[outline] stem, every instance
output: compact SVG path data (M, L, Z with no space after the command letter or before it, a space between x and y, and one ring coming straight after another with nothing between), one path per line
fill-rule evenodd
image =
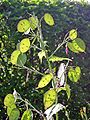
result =
M34 69L29 68L25 66L23 66L23 68L28 70L29 71L30 71L34 72L43 76L44 74L40 72L33 67L32 68Z
M43 42L43 38L41 28L40 26L38 30L39 30L40 37L40 41L42 44L42 49L45 50L46 54L46 57L48 64L49 69L52 74L53 74L52 69L51 62L50 64L49 58L47 53ZM56 105L58 102L58 97L57 90L55 88L54 78L53 80L52 78L53 86L54 84L53 88L55 89L56 93ZM58 113L56 113L56 120L60 119L58 117ZM55 53L57 51L56 49ZM59 48L58 47L58 49L59 49Z

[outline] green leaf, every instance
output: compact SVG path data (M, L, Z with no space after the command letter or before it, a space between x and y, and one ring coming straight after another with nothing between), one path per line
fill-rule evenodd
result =
M75 49L72 43L70 42L68 42L67 45L70 50L75 53L79 53L79 51Z
M2 41L0 39L0 50L2 50L4 45Z
M37 90L38 88L42 88L45 87L48 83L49 85L49 83L53 77L52 73L49 74L45 75L44 75L40 81L38 85Z
M53 62L66 60L72 61L72 60L68 58L64 58L55 56L53 56L49 58L49 61Z
M25 111L22 116L21 120L33 120L33 114L31 110L29 109Z
M46 110L48 108L55 102L56 98L56 91L53 89L49 90L44 94L44 106Z
M27 52L30 48L30 42L29 38L24 38L20 43L20 51L23 53Z
M18 56L17 63L18 65L23 67L27 60L27 58L26 54L21 54Z
M17 64L17 60L19 55L20 55L20 51L18 50L17 50L13 51L13 53L11 55L11 63L13 64Z
M35 16L33 16L29 18L30 26L31 29L34 30L38 27L38 22L39 24L38 18Z
M75 40L73 39L77 38L77 30L73 29L69 32L69 37L71 40Z
M18 109L16 108L14 108L11 112L10 117L9 115L9 120L18 120L20 115L20 113Z
M66 93L69 100L71 94L70 87L67 83L65 87L66 89Z
M14 108L16 108L16 105L14 104L10 105L12 106L7 107L7 114L9 117L11 113Z
M80 52L85 52L86 47L84 41L79 38L76 38L76 39L72 41L73 47Z
M19 32L26 32L30 27L30 22L26 19L24 19L20 21L19 22L17 26L18 33Z
M80 67L77 66L75 69L75 70L71 67L69 70L68 75L69 79L73 82L77 82L80 78L81 71Z
M39 59L40 59L40 63L42 63L42 60L44 56L46 59L46 55L44 50L42 50L42 51L38 53Z
M13 95L14 94L10 94L6 95L6 97L4 99L4 105L6 106L10 106L14 104L15 103L15 99Z
M50 15L52 14L47 13L44 15L44 19L47 24L51 26L55 25L54 24L54 20L52 16Z

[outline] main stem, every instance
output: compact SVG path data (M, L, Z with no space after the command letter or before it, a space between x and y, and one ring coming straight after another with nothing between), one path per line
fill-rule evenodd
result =
M50 72L53 74L52 71L52 67L50 62L49 59L47 52L46 53L46 57L48 64ZM39 27L39 31L40 37L41 42L44 44L43 41L42 30L41 32L41 27ZM56 105L58 102L58 97L57 90L56 93L56 103L55 101ZM53 87L55 90L57 89L55 89L55 85L54 80L53 78ZM56 120L59 120L58 115L58 113L56 113ZM45 46L43 45L44 48L43 48L46 52Z

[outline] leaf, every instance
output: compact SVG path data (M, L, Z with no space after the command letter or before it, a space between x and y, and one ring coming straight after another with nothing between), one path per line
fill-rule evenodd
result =
M32 30L35 30L38 26L38 22L39 24L38 18L35 16L33 16L29 18L30 26Z
M2 50L4 46L3 42L0 40L0 50Z
M53 89L49 90L44 94L44 106L46 110L48 108L55 102L56 98L56 91Z
M55 56L53 56L49 58L49 61L54 62L66 60L72 61L72 60L68 58L64 58Z
M29 38L24 38L20 43L20 51L23 53L27 52L29 50L30 46L30 42Z
M26 19L24 19L20 21L19 22L17 26L18 33L19 32L26 32L30 27L30 22Z
M27 58L26 54L21 54L18 56L17 63L18 65L23 67L27 60Z
M59 103L57 104L55 104L48 109L44 112L46 115L47 120L51 120L52 116L61 110L62 110L66 107Z
M53 77L54 76L50 73L51 74L47 74L43 76L38 85L37 90L38 88L42 88L45 87L48 83L49 85L49 83Z
M72 44L73 42L73 47L80 52L85 52L86 47L84 41L79 38L77 38L74 40L73 40Z
M77 82L80 78L81 71L80 67L77 66L75 69L75 70L71 67L69 70L68 75L69 79L73 82Z
M14 108L11 113L9 117L9 120L18 120L19 118L20 113L18 109L16 108Z
M16 105L14 104L10 105L12 106L7 107L7 114L9 117L11 113L14 108L16 108Z
M79 51L75 49L72 43L70 42L68 42L67 45L70 50L75 53L79 53Z
M20 55L20 51L18 50L17 50L13 51L13 53L11 55L11 63L13 64L17 64L17 60L19 55Z
M54 24L54 20L52 16L50 15L52 14L47 13L44 15L44 19L47 24L51 26L55 25Z
M21 120L33 120L33 114L31 110L29 109L25 111L22 116Z
M69 37L71 40L75 40L73 39L77 38L77 30L73 29L69 32Z
M70 87L67 83L65 87L66 89L66 93L69 100L70 97L70 93L71 95L70 88Z
M10 94L6 95L6 97L4 99L4 105L9 107L10 106L14 104L15 103L15 99L13 95L14 94Z
M42 50L42 51L38 53L39 59L40 59L40 63L42 63L42 58L45 57L46 59L46 55L44 50Z

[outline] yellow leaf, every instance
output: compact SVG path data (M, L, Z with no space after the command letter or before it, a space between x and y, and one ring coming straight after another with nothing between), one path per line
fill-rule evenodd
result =
M54 25L54 20L52 16L50 15L52 14L47 13L44 15L44 19L47 24L51 26Z
M26 19L24 19L20 21L19 22L17 26L18 33L19 32L26 32L30 27L30 22Z
M55 102L56 98L56 91L53 89L49 90L44 94L44 106L46 110L48 108Z
M77 31L74 29L72 29L69 33L69 37L71 40L75 40L73 39L77 38Z
M11 55L11 63L13 64L17 64L17 60L19 55L20 55L20 51L19 50L15 50Z
M20 51L23 53L27 52L29 50L30 46L30 42L29 38L24 38L20 43Z
M40 81L38 85L37 90L39 88L43 88L44 87L50 82L53 77L54 76L50 73L51 74L44 75Z

